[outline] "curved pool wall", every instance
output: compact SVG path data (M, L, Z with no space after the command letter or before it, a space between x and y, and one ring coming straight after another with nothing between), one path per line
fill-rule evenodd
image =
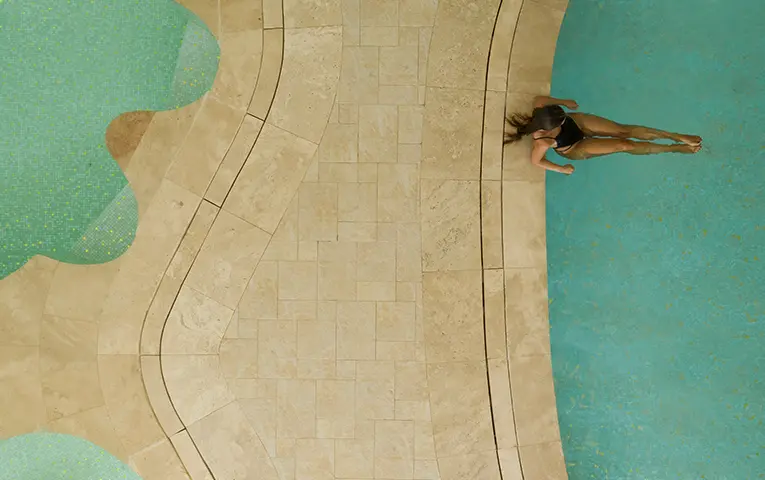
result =
M547 227L552 355L562 440L571 479L765 479L765 383L765 186L765 22L765 2L758 0L622 0L570 0L557 46L552 95L577 99L583 110L621 121L704 136L704 150L696 156L666 155L639 157L622 154L578 163L574 176L547 175Z
M39 254L68 263L89 264L108 262L117 258L133 243L138 221L136 200L125 176L105 146L105 130L113 119L123 113L139 110L172 110L193 102L211 88L217 69L220 50L216 39L200 19L174 0L36 1L0 0L0 112L4 113L0 126L0 269L0 280L21 267L31 257Z

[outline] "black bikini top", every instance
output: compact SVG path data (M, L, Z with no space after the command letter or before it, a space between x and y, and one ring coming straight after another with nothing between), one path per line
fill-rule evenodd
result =
M581 129L571 117L567 116L561 125L559 134L555 137L539 137L536 139L544 139L546 138L556 140L556 145L555 150L568 148L585 138L584 132Z

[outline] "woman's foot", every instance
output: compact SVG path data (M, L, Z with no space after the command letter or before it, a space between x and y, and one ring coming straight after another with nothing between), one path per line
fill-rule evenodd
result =
M701 136L691 135L678 135L678 140L683 143L689 146L696 147L700 147L702 140ZM698 149L697 150L692 153L697 153Z
M685 154L694 154L700 151L702 147L700 143L695 145L687 144L681 144L675 145L676 149L674 151Z

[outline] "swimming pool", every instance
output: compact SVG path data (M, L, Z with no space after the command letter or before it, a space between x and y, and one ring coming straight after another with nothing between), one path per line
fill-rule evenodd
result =
M574 176L547 175L547 223L551 334L554 374L562 438L570 479L765 479L765 383L765 303L762 284L765 279L765 140L762 130L765 120L764 3L756 0L642 0L638 1L570 0L558 43L553 76L553 96L577 99L582 110L625 122L704 136L705 149L696 156L666 155L643 157L620 155L578 163Z

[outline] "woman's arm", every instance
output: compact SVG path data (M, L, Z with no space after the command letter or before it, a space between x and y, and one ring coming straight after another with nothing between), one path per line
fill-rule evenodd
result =
M568 99L558 99L553 97L545 96L536 96L533 101L533 108L540 108L551 105L561 105L566 107L572 110L578 109L578 104L576 101Z
M531 160L533 164L545 169L548 170L569 175L573 173L574 169L573 165L568 165L562 166L550 161L546 159L545 155L547 150L553 145L554 141L545 139L546 140L534 140L531 156Z

